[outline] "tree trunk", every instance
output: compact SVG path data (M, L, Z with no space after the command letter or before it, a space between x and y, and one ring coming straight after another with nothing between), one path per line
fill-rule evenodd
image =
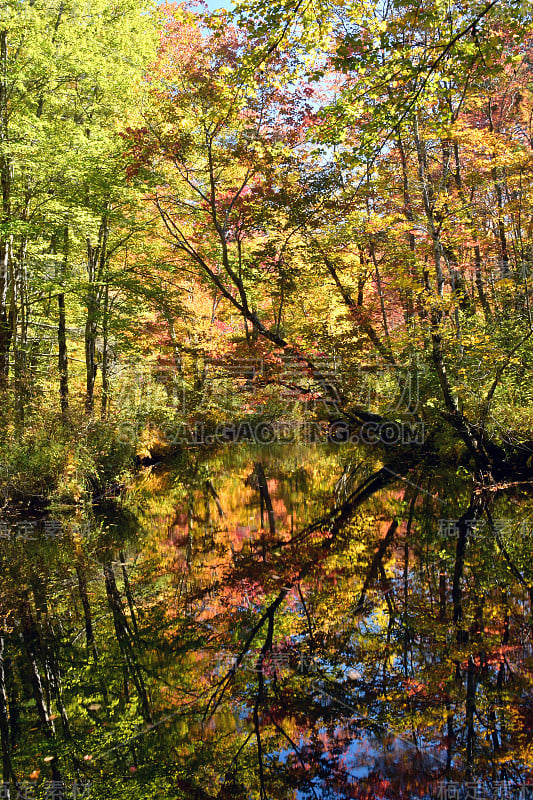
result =
M68 360L66 330L66 320L65 295L62 290L58 295L58 360L60 400L61 411L64 416L67 414L69 406L68 371ZM62 266L61 283L61 287L63 290L63 283L66 276L66 272L68 261L69 242L68 237L68 227L65 226L64 233L64 254Z
M89 238L87 238L87 262L88 282L86 299L87 311L85 330L86 393L85 404L86 413L92 414L94 407L94 389L97 370L96 355L96 346L98 315L100 303L101 291L100 284L107 256L108 221L107 210L104 210L99 229L97 246L93 247Z
M59 314L58 321L58 363L60 388L60 401L61 411L63 415L67 414L69 406L68 373L68 360L66 334L65 296L63 292L58 295L58 310Z
M453 621L456 627L457 642L463 642L468 640L468 633L462 630L461 626L463 617L462 598L462 586L466 548L470 531L470 524L481 516L485 505L485 498L481 495L474 495L467 510L456 523L459 530L456 552L452 588L453 614Z
M27 598L22 600L19 606L22 635L23 640L30 670L30 679L35 703L40 724L43 731L48 738L54 736L54 726L49 714L49 706L46 697L37 660L36 644L38 637Z
M5 650L5 638L3 634L0 638L0 737L2 752L2 779L4 783L9 783L14 776L11 758L10 735L5 674L5 661L6 657Z
M133 628L135 635L138 636L138 628L134 603L125 560L125 555L123 551L120 551L119 556L120 558L124 584L124 590L128 604Z
M274 537L276 533L275 520L271 499L263 466L260 462L256 462L255 467L260 495L266 509L268 517L270 534Z
M78 586L83 609L85 625L87 653L92 653L95 663L98 661L98 655L95 644L90 605L87 590L87 582L83 567L76 565L76 572L78 580Z
M102 380L101 414L102 418L106 417L109 406L109 389L108 366L108 328L109 306L109 286L107 282L104 289L103 306L102 329L102 362L101 366Z
M1 195L1 213L0 222L6 226L11 222L11 193L13 177L13 167L8 149L8 96L9 90L7 68L7 30L2 30L0 34L0 173ZM8 300L9 293L12 288L10 278L12 270L12 236L7 234L0 234L0 388L7 388L7 383L9 371L9 357L12 335L12 330L9 317Z
M466 748L467 772L467 780L471 779L473 763L475 731L474 726L474 719L476 708L475 704L476 696L476 687L477 683L476 676L476 668L471 654L468 659L467 687L466 696L466 718L467 740Z
M106 591L109 606L112 613L117 640L128 671L131 676L139 697L141 705L141 712L145 721L150 723L153 721L148 696L141 671L132 647L131 634L122 606L114 575L113 568L109 562L103 565Z
M97 369L96 362L96 345L98 304L95 284L97 269L99 247L93 248L88 238L87 243L87 261L89 284L86 298L87 308L87 314L85 328L85 351L86 373L86 388L85 409L88 414L92 414L94 407L94 388Z
M431 234L433 245L433 253L436 277L437 289L438 296L442 297L444 289L444 278L442 268L442 249L440 241L440 236L438 227L435 223L434 202L434 197L433 190L427 176L427 158L425 144L419 137L418 120L415 116L415 121L413 133L418 157L418 172L422 190L424 208L430 234Z

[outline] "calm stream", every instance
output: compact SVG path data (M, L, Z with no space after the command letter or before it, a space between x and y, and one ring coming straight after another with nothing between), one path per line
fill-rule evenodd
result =
M3 521L2 611L6 624L0 665L1 693L13 710L9 732L19 787L3 785L4 796L46 798L345 798L530 798L533 754L532 643L533 501L527 485L508 486L490 498L490 512L478 515L468 474L436 464L373 480L385 463L371 450L333 444L260 446L240 443L209 452L192 446L174 462L144 469L129 486L121 504L109 500L85 514L56 508L44 519ZM346 523L342 513L352 497L356 511ZM464 555L459 558L457 544L464 529ZM22 632L12 624L18 615Z

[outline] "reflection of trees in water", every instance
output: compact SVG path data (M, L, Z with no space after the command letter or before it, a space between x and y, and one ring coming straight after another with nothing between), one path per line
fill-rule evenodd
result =
M33 781L38 790L48 781L91 780L94 797L153 797L294 797L297 787L304 797L420 797L439 781L483 779L489 793L500 780L521 781L530 768L531 706L531 532L519 523L528 509L527 486L500 491L474 490L458 476L433 466L404 459L382 465L347 451L309 450L303 463L284 451L273 457L242 448L228 466L228 456L184 459L175 472L148 473L127 499L138 520L134 538L118 529L110 512L87 540L73 534L54 542L12 543L3 551L2 636L0 643L0 728L4 782Z

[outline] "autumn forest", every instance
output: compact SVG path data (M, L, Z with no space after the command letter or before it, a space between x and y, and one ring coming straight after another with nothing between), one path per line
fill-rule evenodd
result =
M149 800L343 800L519 800L533 795L533 15L525 0L237 0L230 8L137 0L3 0L0 16L0 796L13 800Z

